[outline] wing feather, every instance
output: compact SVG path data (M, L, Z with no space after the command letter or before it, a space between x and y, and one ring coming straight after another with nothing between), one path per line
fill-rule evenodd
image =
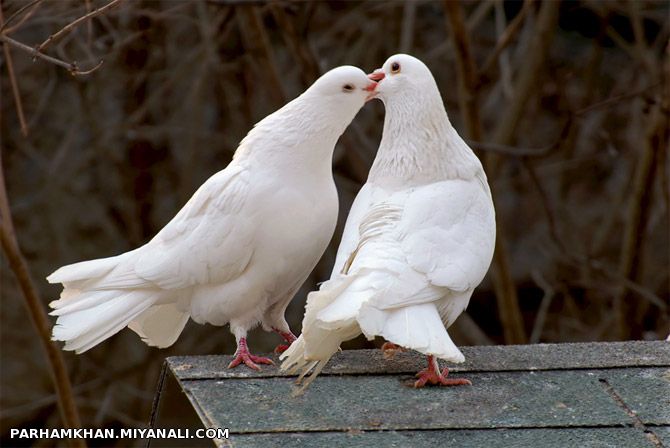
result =
M126 257L108 274L99 280L91 289L120 289L144 287L157 287L168 290L180 289L200 284L223 283L239 276L246 268L253 254L252 240L255 226L252 218L244 213L244 206L247 202L248 183L246 170L238 165L231 165L206 181L180 211L149 243L133 252L134 257Z

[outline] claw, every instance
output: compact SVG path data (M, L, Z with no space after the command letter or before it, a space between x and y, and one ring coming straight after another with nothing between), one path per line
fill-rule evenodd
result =
M297 338L291 331L284 332L276 328L272 328L272 330L280 335L288 344L280 344L274 349L274 353L282 353L287 350L290 346Z
M258 371L262 370L258 364L265 364L274 365L274 362L269 358L252 355L249 351L246 342L246 338L241 338L238 344L238 348L236 352L235 357L228 366L229 370L243 363L250 368Z
M289 345L284 344L280 344L274 349L274 353L278 354L282 353L288 349L289 347Z
M415 375L418 379L414 384L414 388L421 388L428 384L432 385L445 386L472 385L472 384L469 380L461 378L447 378L449 371L446 366L440 373L437 361L435 360L433 356L428 356L428 367L420 371Z

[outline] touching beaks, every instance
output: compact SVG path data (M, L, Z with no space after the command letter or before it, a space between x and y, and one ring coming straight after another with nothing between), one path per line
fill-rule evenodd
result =
M377 87L377 82L372 82L368 84L363 90L370 92L374 92L376 87Z
M373 72L367 75L370 80L376 81L380 81L385 78L385 75L382 69L378 69Z

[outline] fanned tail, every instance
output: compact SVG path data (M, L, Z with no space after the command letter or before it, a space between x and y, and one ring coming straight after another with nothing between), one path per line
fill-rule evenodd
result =
M73 350L77 353L83 353L118 332L153 304L154 300L143 291L103 291L77 292L66 290L63 298L50 304L54 309L51 314L59 316L53 330L52 340L65 341L64 350Z
M148 284L134 273L132 266L124 262L130 252L119 256L82 262L62 267L49 276L47 280L52 283L62 283L64 287L59 300L52 301L49 305L53 310L50 314L58 317L52 333L52 339L65 342L64 349L82 353L112 336L128 325L140 335L147 344L160 347L165 347L174 343L184 327L189 315L178 310L171 304L154 306L163 291Z

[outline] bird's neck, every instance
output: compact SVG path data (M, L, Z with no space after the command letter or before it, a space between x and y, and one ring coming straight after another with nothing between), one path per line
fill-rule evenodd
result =
M376 184L421 185L455 178L470 179L482 170L481 163L450 123L437 89L434 94L421 96L411 95L404 97L398 95L390 101L385 101L386 112L382 138L379 149L369 175L368 181Z
M259 122L249 133L241 143L234 157L238 161L259 166L263 169L280 170L284 175L311 176L332 179L332 158L335 144L349 123L332 116L332 112L307 99L301 101L294 100L283 108Z

